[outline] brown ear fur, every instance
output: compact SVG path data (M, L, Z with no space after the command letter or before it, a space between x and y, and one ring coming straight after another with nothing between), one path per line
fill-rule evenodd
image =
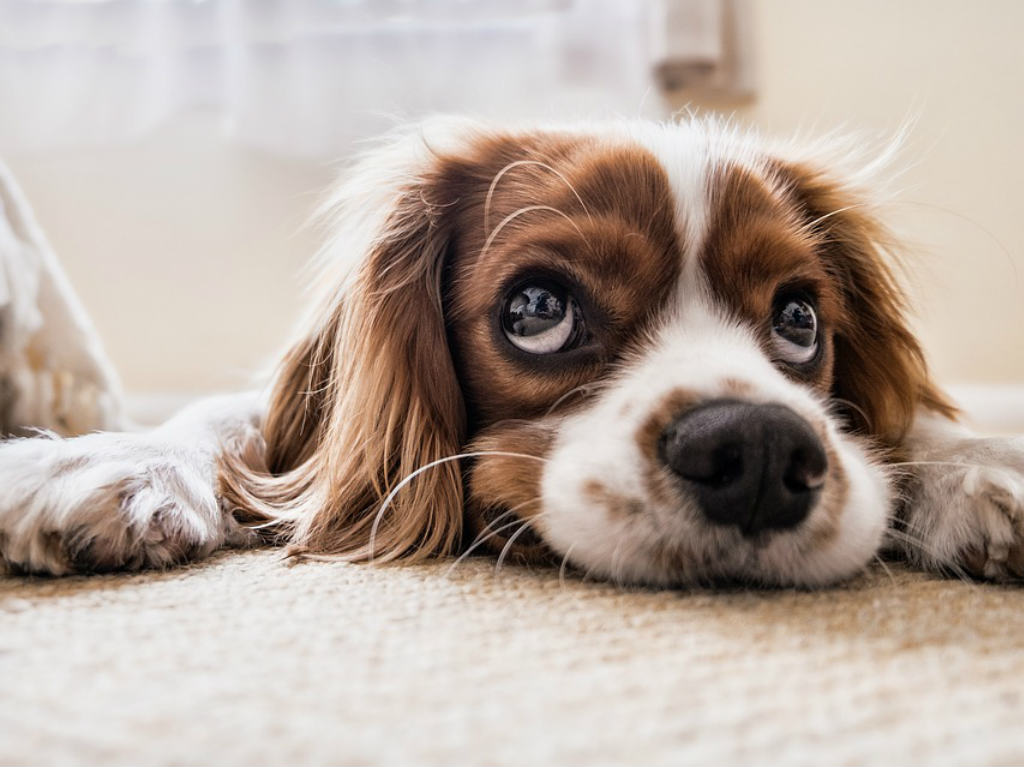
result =
M958 412L931 380L921 347L906 323L906 301L886 256L895 252L895 243L881 224L868 213L868 206L825 174L806 166L789 164L781 171L815 235L822 239L825 265L841 287L845 317L836 329L833 394L856 430L871 435L885 447L896 448L905 436L919 407L953 419Z
M322 301L309 329L287 355L277 373L264 428L265 460L253 460L252 449L226 458L221 473L222 493L241 521L265 524L290 538L298 551L328 554L355 561L422 558L452 552L459 542L463 517L461 472L457 462L446 462L422 472L390 496L400 483L421 467L459 452L465 431L464 407L447 345L440 296L441 271L449 239L443 208L431 204L430 182L420 178L406 184L380 232L375 233L358 270L342 288L335 287ZM348 247L344 230L333 242L336 248Z

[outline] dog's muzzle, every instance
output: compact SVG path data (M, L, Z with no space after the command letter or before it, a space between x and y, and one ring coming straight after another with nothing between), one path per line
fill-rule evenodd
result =
M789 529L804 521L824 483L828 462L823 445L808 423L788 407L775 404L758 404L729 400L714 400L688 411L668 424L660 436L659 458L681 480L696 499L705 517L714 524L738 527L744 536L754 536L762 531Z

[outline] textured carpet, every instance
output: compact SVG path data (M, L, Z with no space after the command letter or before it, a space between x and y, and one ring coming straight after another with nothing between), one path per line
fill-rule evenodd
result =
M227 555L177 572L89 578L0 580L0 762L49 764L320 763L450 764L907 763L1024 763L1024 589L944 581L899 570L874 570L842 589L819 592L653 592L559 579L557 572L504 569L496 577L490 560L471 561L446 576L447 565L373 568L329 563L282 564L271 551Z

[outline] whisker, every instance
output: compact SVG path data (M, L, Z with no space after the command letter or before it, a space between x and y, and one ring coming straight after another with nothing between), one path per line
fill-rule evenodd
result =
M523 520L517 517L515 519L494 529L489 531L487 535L481 539L475 540L473 544L453 562L445 572L443 577L448 578L456 567L472 554L473 551L484 543L489 539L499 534L503 531L521 524Z
M910 519L895 515L890 515L887 520L888 524L888 529L896 528L905 532L909 531L918 535L923 542L924 538L928 531L923 528L917 523Z
M425 472L440 465L466 458L472 458L488 456L497 456L530 459L546 463L547 459L522 453L507 451L474 451L461 453L437 459L420 467L405 477L388 493L376 515L371 530L369 545L369 562L373 563L375 550L375 539L384 515L398 493L415 478Z
M549 415L568 398L576 394L586 394L597 388L597 382L590 382L578 386L571 389L559 397L546 411L545 416Z
M887 536L908 545L919 549L930 556L939 567L952 573L960 581L972 587L977 587L977 581L957 563L950 560L932 544L920 538L909 534L902 530L890 527L886 532ZM913 557L915 553L911 550L906 552Z
M565 575L569 559L574 548L577 545L574 543L570 545L562 559L559 569L559 576L558 576L560 588L565 588Z
M895 579L892 572L879 553L875 553L873 557L874 559L881 567L886 574L889 580L891 585L895 585Z
M493 195L502 177L508 172L517 167L528 166L536 166L549 171L563 182L574 195L592 224L593 220L591 213L577 190L562 173L549 164L535 160L519 160L511 162L505 166L496 174L489 187L485 198L484 215L484 232L488 231L490 211Z
M917 466L954 466L964 468L987 468L986 464L982 464L970 462L944 461L903 461L899 462L892 462L885 465L890 467Z
M275 518L266 522L258 524L242 524L241 526L248 530L252 530L257 531L277 526L282 526L286 520L282 518ZM295 520L289 519L286 521L293 521Z
M897 511L892 511L886 516L887 530L898 530L917 534L922 544L925 542L925 537L929 531L920 526L920 524L909 518L903 516ZM900 500L908 500L902 498Z
M507 216L498 224L487 238L480 252L481 257L487 253L494 240L504 227L512 221L520 216L530 212L539 211L548 211L559 215L566 219L576 230L582 240L586 239L582 231L573 219L562 211L549 205L531 205L519 209L511 213Z
M810 232L819 224L832 217L849 211L871 206L864 203L857 203L839 208L822 215L815 219L803 225L801 228Z
M863 418L868 429L874 429L872 420L868 415L865 410L855 403L844 398L832 397L829 402L846 406L855 411Z
M619 590L624 585L618 571L623 568L619 558L622 552L624 540L620 538L613 549L610 559L610 565L609 569L610 579L613 585Z
M487 525L476 537L473 542L452 564L445 573L445 577L449 576L456 567L487 541L504 530L514 526L522 521L518 518L495 529L490 528L494 524L523 507L541 500L539 496L508 509Z
M586 582L597 568L596 564L587 568L583 573L581 578L581 582Z
M545 514L542 511L541 514L536 515L523 521L522 526L511 535L499 555L495 568L495 577L497 577L503 565L505 559L510 552L515 540L528 528L532 526L535 521Z
M933 203L917 200L894 200L889 205L907 205L933 209L969 223L988 238L994 244L1013 271L1015 284L1019 284L1019 274L1015 260L1008 245L1004 242L991 230L973 218L953 209Z

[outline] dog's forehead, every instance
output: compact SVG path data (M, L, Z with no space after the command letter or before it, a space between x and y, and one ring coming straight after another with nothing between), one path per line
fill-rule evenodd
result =
M757 256L756 246L772 240L784 245L773 250L807 249L796 241L801 225L788 189L793 177L753 137L702 123L671 125L629 122L582 129L541 131L479 138L470 153L474 190L457 194L470 219L479 218L479 227L471 223L468 240L480 254L485 247L524 230L539 231L538 220L550 231L557 218L616 223L636 235L653 240L661 251L672 248L673 270L686 286L694 283L703 265L722 251L726 234L735 241L746 234L752 256ZM599 248L577 248L574 261L601 260ZM621 257L614 271L619 279L629 274ZM789 243L782 243L784 230L789 232ZM766 238L766 230L774 226L775 234ZM643 270L634 276L644 279Z

